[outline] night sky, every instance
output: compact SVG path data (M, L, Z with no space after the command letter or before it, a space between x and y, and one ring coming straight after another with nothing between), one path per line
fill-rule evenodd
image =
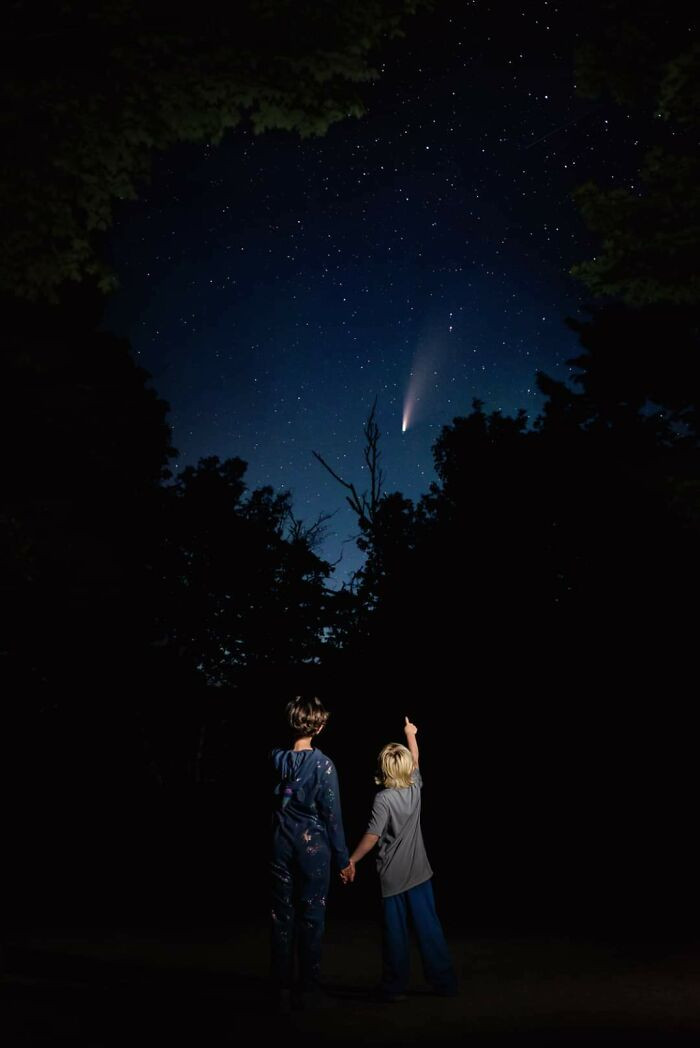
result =
M249 463L248 484L293 491L295 514L310 523L321 513L334 513L320 553L336 561L336 585L362 562L351 538L358 531L341 489L311 454L315 449L343 476L364 488L362 426L376 395L385 487L417 499L434 478L431 446L444 424L471 411L473 397L509 414L523 406L533 422L542 403L534 382L536 368L563 379L579 346L563 319L582 312L586 291L567 274L571 264L596 252L570 197L573 189L590 178L607 185L632 185L645 137L624 109L575 97L573 66L577 13L541 1L519 5L437 2L435 12L411 20L406 37L386 46L381 79L364 90L368 113L333 126L324 138L304 140L280 131L256 137L246 128L230 133L220 146L186 145L157 158L140 201L119 206L109 248L121 285L108 304L109 329L127 336L160 395L170 402L178 469L207 455L239 456Z

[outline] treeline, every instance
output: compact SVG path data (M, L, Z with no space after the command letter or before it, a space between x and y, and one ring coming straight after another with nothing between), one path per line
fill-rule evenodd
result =
M436 479L417 503L373 484L371 495L356 502L364 568L339 590L318 548L322 525L296 519L290 493L246 486L244 461L209 457L174 474L167 410L123 341L99 329L98 299L91 314L83 294L77 307L16 307L14 330L2 357L4 447L9 454L3 483L4 673L44 710L72 700L98 705L114 695L142 727L148 710L186 691L226 690L232 701L270 683L275 693L312 685L350 693L360 680L365 694L434 686L437 680L498 680L503 689L516 686L526 666L548 687L562 671L577 692L620 673L631 683L680 665L693 640L700 518L700 393L694 364L699 317L694 306L600 306L587 322L575 322L582 346L570 384L537 374L545 408L530 428L523 410L511 418L474 400L471 411L445 425L433 448ZM194 725L187 775L217 778L216 765L202 766L212 725ZM368 432L377 472L382 440L371 417Z
M333 711L326 744L350 785L344 804L349 832L362 826L378 744L397 735L404 710L419 720L433 792L433 854L445 870L445 890L461 891L449 844L453 796L468 815L469 837L489 853L476 876L492 918L512 848L531 856L505 914L535 914L556 891L542 873L575 862L575 884L587 883L592 907L614 883L613 906L635 905L663 864L664 892L687 869L683 828L692 794L686 716L695 656L700 526L700 397L693 363L699 318L694 306L604 306L578 327L582 346L571 385L537 374L546 405L533 426L474 402L470 411L446 424L434 445L436 480L417 503L375 485L356 501L365 565L350 585L334 588L331 567L318 553L319 527L295 519L290 493L246 488L244 461L207 458L174 474L167 410L123 341L103 331L82 294L74 309L17 307L2 361L3 447L9 450L2 492L4 770L13 805L9 821L22 845L21 890L32 894L31 912L56 913L118 880L148 915L175 905L185 879L198 887L188 901L193 913L219 906L231 877L256 879L252 867L239 867L242 817L247 848L265 848L264 755L281 730L280 713L288 696L307 689L323 696ZM40 856L46 847L62 852L66 863L46 882ZM381 436L368 419L368 460L379 471ZM80 880L89 853L99 870L92 886ZM610 864L605 887L598 878L601 848Z

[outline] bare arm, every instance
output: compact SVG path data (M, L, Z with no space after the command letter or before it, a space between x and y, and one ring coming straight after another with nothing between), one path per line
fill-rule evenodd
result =
M419 764L419 752L416 737L417 731L417 727L409 721L409 719L406 715L405 720L404 731L406 736L407 746L411 754L415 769Z
M370 833L365 833L358 844L350 857L350 863L353 864L365 856L376 844L379 839L378 835Z
M355 863L365 856L378 842L386 824L388 814L383 795L384 791L380 791L375 798L367 830L357 845L350 857L349 864L354 874ZM380 832L371 832L376 829Z

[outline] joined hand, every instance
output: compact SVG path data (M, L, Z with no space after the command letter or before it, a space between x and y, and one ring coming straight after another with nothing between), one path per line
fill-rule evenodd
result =
M343 884L348 884L353 882L355 877L355 863L351 860L348 866L340 872L340 877Z

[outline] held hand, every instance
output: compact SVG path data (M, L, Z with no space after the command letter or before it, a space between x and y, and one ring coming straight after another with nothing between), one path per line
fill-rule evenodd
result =
M416 735L418 730L415 724L411 723L406 715L405 720L404 731L407 736Z
M343 884L348 884L353 882L355 877L355 863L351 860L348 866L341 871L340 876Z

